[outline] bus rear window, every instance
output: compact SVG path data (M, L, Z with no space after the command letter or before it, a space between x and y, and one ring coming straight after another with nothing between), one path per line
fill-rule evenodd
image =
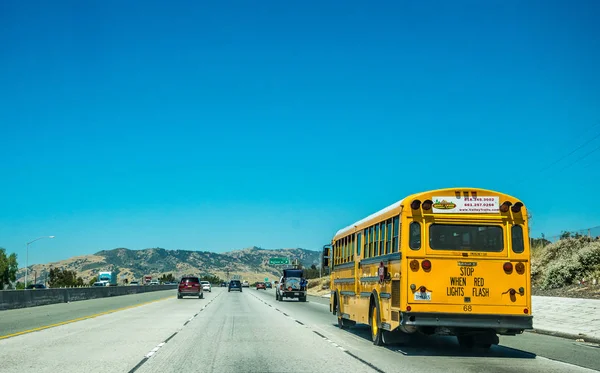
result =
M462 251L485 252L502 252L504 247L503 240L503 232L502 227L498 226L484 225L468 225L446 224L432 224L429 228L429 244L432 249L437 250Z

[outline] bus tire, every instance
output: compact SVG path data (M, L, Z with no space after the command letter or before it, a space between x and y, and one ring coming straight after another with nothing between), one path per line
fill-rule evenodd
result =
M371 337L374 345L380 346L384 345L383 330L381 329L380 310L378 301L373 296L371 303L369 314L369 322L371 333Z
M335 309L335 313L337 317L338 325L339 329L343 329L347 328L347 325L342 317L341 306L340 308L339 297L338 299L336 295Z

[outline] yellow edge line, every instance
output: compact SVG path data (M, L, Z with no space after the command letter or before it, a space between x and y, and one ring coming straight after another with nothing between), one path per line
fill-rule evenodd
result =
M169 296L167 297L142 303L120 308L107 311L74 319L66 321L48 325L35 328L6 335L0 336L0 340L25 334L55 327L71 323L93 318L100 316L109 314L125 310L142 306L172 298L174 296Z

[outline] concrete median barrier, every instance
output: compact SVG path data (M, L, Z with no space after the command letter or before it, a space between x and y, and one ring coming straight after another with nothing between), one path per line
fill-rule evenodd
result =
M37 289L27 290L8 290L0 291L0 310L4 310L31 307L53 304L116 296L135 294L165 290L176 289L178 285L153 285L151 286L122 286L100 287L68 288Z

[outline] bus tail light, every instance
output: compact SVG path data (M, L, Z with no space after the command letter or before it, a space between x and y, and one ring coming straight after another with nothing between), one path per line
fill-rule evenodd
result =
M513 267L512 263L508 262L505 262L503 266L503 270L508 274L512 273L513 269Z
M507 201L505 201L499 208L502 213L504 213L508 212L509 209L512 204L511 202Z
M412 306L407 306L406 309L407 312L410 312L412 308L410 307Z
M516 202L511 208L512 212L514 213L518 213L520 212L522 207L523 207L523 203L521 202Z
M430 200L425 200L422 204L422 208L427 211L430 210L433 204L434 203Z
M427 272L431 270L431 263L430 261L426 259L421 262L421 266L423 270Z
M410 262L410 265L409 265L412 271L418 271L419 267L419 263L418 260L414 259Z
M520 262L516 264L515 267L516 272L521 275L525 272L525 265L521 262Z
M411 202L411 208L414 210L416 210L420 208L421 202L420 200L416 199Z
M509 291L510 295L513 296L517 293L516 292L515 290L511 288Z
M426 288L425 286L421 286L419 290L420 290L421 293L425 293L427 289Z
M524 310L524 314L528 314L529 311L526 307Z

